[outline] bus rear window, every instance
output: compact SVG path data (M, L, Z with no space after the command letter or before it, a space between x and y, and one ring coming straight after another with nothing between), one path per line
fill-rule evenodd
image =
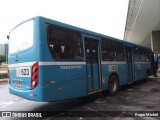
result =
M26 22L22 24L13 30L10 35L9 48L9 52L10 54L18 52L31 48L33 45L33 20Z
M62 59L71 60L82 60L82 55L83 57L82 50L82 39L81 34L75 31L68 29L66 29L59 27L51 25L49 25L47 31L48 29L47 33L48 37L48 45L51 53L54 58L54 59L59 60L64 60Z

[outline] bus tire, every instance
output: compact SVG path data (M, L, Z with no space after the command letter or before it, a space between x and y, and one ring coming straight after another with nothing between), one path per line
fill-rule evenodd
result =
M110 95L114 95L118 93L119 89L119 82L117 76L113 75L109 78L108 87L108 88Z

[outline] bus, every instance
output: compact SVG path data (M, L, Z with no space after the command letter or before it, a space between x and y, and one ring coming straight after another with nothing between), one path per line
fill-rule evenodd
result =
M10 77L9 84L9 91L10 93L24 98L29 100L46 102L51 101L57 101L86 96L92 94L99 92L108 90L111 95L115 95L118 91L120 86L127 85L139 80L146 79L152 74L152 68L151 63L153 54L150 48L145 47L131 43L108 36L97 33L70 25L46 18L40 16L36 16L19 24L11 31L7 37L9 38L9 53L8 57L9 77Z

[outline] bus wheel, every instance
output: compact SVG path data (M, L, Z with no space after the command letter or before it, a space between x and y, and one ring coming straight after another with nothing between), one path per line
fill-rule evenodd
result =
M115 95L119 90L119 86L118 79L115 75L112 75L109 79L108 87L109 91L109 92L111 95Z

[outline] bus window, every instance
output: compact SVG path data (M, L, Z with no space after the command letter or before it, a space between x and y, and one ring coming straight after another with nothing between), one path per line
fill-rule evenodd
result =
M140 52L140 58L142 62L146 61L144 49L141 49Z
M98 59L98 48L96 44L96 42L89 41L85 41L85 45L86 57L86 62L88 63L92 62L93 63L97 63L98 61L97 57Z
M115 57L116 61L124 61L124 50L123 43L117 42L114 43L115 53Z
M51 25L49 25L48 28L47 33L48 37L48 41L49 47L51 53L54 58L54 59L59 60L63 59L76 60L81 60L83 55L82 54L82 43L81 34L77 32L72 30L66 29L59 27Z
M98 63L98 58L97 60L98 56L98 48L96 44L96 42L94 43L92 43L92 55L93 63Z
M107 61L113 61L115 57L115 54L113 45L113 41L106 39L102 39L102 44L101 42L102 46L101 44L102 54L102 60Z
M59 59L61 54L62 54L62 49L60 45L54 46L56 45L50 44L49 46L53 54L55 59Z
M33 44L33 24L34 24L33 20L27 22L26 23L21 25L15 29L13 30L15 31L11 32L10 36L9 47L10 45L9 50L9 54L11 54L22 51L26 50L30 48L32 48Z
M89 42L87 41L86 40L85 47L86 53L85 51L86 55L86 61L89 62L90 58L91 60L90 51Z
M135 47L134 50L134 61L139 62L140 60L140 49L137 47Z

